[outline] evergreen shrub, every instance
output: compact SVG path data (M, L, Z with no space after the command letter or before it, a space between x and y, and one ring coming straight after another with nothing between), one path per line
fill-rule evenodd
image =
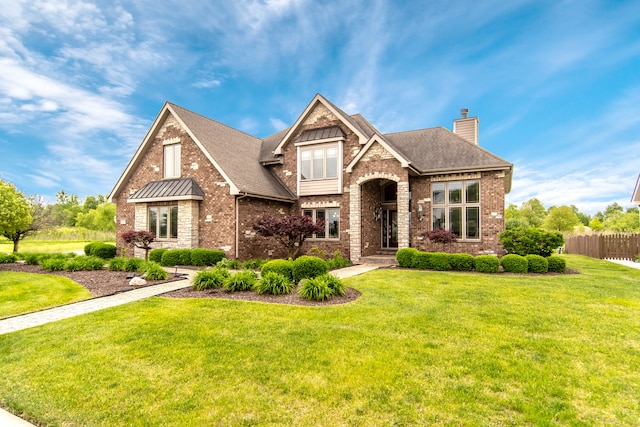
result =
M528 263L528 271L532 273L544 274L548 272L548 262L546 258L539 255L530 254L526 256Z
M504 272L524 274L528 272L529 265L526 257L515 254L507 254L501 258L500 263L503 268Z
M295 283L296 283L305 278L313 278L319 276L328 272L328 267L325 261L317 257L304 255L293 261L293 278Z
M451 264L450 262L451 254L442 252L436 252L431 254L431 264L433 269L439 271L446 271L451 270Z
M547 258L548 267L548 271L551 272L560 273L564 273L566 270L566 263L565 259L558 256L551 256Z
M101 242L95 241L89 243L84 246L84 254L88 256L93 255L94 248L103 243Z
M459 253L455 254L452 254L450 258L450 262L452 270L461 271L470 271L474 270L475 266L475 259L472 255L464 253Z
M490 255L480 255L475 257L475 271L482 273L499 273L500 262L498 258L494 256Z
M181 265L180 263L181 259L180 256L180 252L177 251L179 250L167 250L161 254L161 265L166 266L172 266Z
M411 267L419 269L433 269L432 258L433 253L427 252L418 251L418 252L414 254L412 261Z
M261 268L261 275L265 276L264 275L270 272L273 272L281 274L289 280L293 282L293 261L280 259L277 259L266 262Z
M92 246L92 250L89 255L98 257L107 260L116 257L116 247L115 245L99 242L96 245Z
M413 267L413 261L414 257L419 251L414 248L400 248L396 253L396 259L400 267L409 268Z
M149 261L156 262L162 264L162 255L169 249L163 248L155 248L157 249L152 249L149 254Z

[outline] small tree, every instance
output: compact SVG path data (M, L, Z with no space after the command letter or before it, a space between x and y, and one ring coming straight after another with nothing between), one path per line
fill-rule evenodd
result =
M145 250L145 260L148 260L148 252L152 249L150 245L155 239L154 233L147 231L132 231L134 230L122 233L120 236L127 244L133 244L134 246Z
M303 215L288 215L280 217L266 215L254 222L253 229L260 235L266 237L275 237L277 241L287 248L289 258L296 258L299 254L304 241L315 233L321 233L325 231L324 220L319 220L314 223L311 217Z
M457 241L457 235L450 230L438 229L421 233L422 238L428 238L431 242L436 243L442 243L442 250L444 251L444 244L450 244Z
M33 222L30 206L25 197L13 184L0 180L0 234L9 239L13 242L13 253L17 252L19 241L26 236L27 232L31 230L31 226Z

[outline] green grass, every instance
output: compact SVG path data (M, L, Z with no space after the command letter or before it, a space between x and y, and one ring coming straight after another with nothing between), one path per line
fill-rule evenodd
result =
M611 263L567 255L568 267L583 272L578 275L534 276L483 275L467 273L380 270L345 280L345 284L363 292L357 301L342 306L302 307L227 300L154 298L22 331L0 336L0 404L46 425L85 426L198 426L203 425L258 426L326 426L521 425L542 426L639 425L640 412L640 272Z
M0 318L17 315L91 298L90 292L79 284L65 277L49 275L7 272L0 272Z
M86 244L90 243L90 241L45 241L33 240L35 241L26 240L19 243L18 252L21 253L33 252L42 253L66 252L75 251L83 251ZM9 253L13 252L13 243L6 241L0 241L0 252Z

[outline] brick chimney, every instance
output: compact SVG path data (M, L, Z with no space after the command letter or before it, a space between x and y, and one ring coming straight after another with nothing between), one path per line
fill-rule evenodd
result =
M479 121L478 117L468 117L469 112L469 108L462 108L460 111L461 118L453 120L453 132L467 141L475 145L478 145L478 131Z

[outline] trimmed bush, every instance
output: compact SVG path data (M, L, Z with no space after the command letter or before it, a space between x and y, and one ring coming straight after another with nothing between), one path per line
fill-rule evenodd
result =
M327 273L328 267L325 261L320 258L312 256L305 256L300 257L293 261L293 278L296 283L305 278L313 278L321 275Z
M475 266L475 259L472 255L464 253L460 253L456 254L452 254L450 257L450 262L452 270L461 271L470 271L474 270Z
M451 270L451 266L450 261L451 254L441 252L437 252L432 254L431 259L432 269L439 271L446 271Z
M224 259L225 255L224 251L220 250L212 249L199 248L191 250L191 265L198 266L211 266L215 265L223 259Z
M17 258L15 254L4 254L0 253L0 263L14 263L17 259Z
M158 262L148 261L144 266L144 274L146 280L166 280L168 277L168 273Z
M127 259L126 257L116 257L109 260L108 265L108 269L111 271L124 271L124 269Z
M550 256L554 250L563 245L564 241L563 235L558 232L550 232L537 228L527 227L529 228L517 227L500 233L500 242L508 254L517 254L523 256L530 254L534 254L546 257Z
M566 270L566 263L565 259L557 256L551 256L547 258L548 267L548 271L551 272L560 273L564 273Z
M64 270L65 266L66 260L65 258L57 257L53 257L45 259L41 262L42 268L46 270L53 271L60 271Z
M180 253L176 250L167 250L162 254L161 259L161 265L166 266L172 266L181 265L180 262Z
M223 288L227 291L231 292L242 291L247 291L252 289L255 285L257 281L257 275L254 271L250 270L245 270L232 274L224 281Z
M261 268L261 275L263 276L269 272L273 272L281 274L286 278L291 281L293 281L293 261L280 259L267 261Z
M432 258L433 253L427 252L418 251L418 252L414 254L411 266L412 268L423 269L433 269Z
M184 248L185 249L175 249L174 251L178 254L178 258L179 260L178 265L191 265L191 254L192 250Z
M169 249L163 248L157 248L152 250L151 250L149 254L149 261L160 263L162 263L162 255Z
M139 258L127 258L125 262L124 269L124 271L129 272L140 272L144 264L144 260L143 260Z
M419 253L418 249L412 248L401 248L396 253L396 259L398 262L400 267L409 268L413 268L413 260L415 255Z
M304 298L311 301L324 301L329 299L333 296L333 292L324 278L324 276L317 276L317 277L304 280L301 285L299 291L299 295Z
M105 260L114 258L116 255L116 246L111 244L103 243L99 242L99 244L93 246L91 256L95 256L101 258Z
M96 242L91 242L85 245L84 248L84 254L88 256L93 255L94 248L103 243L101 242Z
M546 258L538 255L531 254L526 256L528 263L528 271L532 273L543 274L548 273L548 262Z
M527 258L516 254L507 254L501 258L500 263L503 268L505 272L513 273L517 273L524 274L528 272L529 267Z
M333 295L338 295L345 296L345 288L343 282L338 278L332 274L325 274L318 277L323 279L331 290Z
M199 291L211 289L219 288L223 286L226 279L230 276L228 271L224 269L214 268L215 269L205 270L199 271L193 279L192 288Z
M475 271L482 273L498 273L499 271L500 262L498 258L494 256L490 255L480 255L475 257Z
M256 292L260 294L264 294L279 295L288 294L292 291L294 286L292 282L282 275L274 272L270 272L263 276L261 280L256 283L255 288Z

